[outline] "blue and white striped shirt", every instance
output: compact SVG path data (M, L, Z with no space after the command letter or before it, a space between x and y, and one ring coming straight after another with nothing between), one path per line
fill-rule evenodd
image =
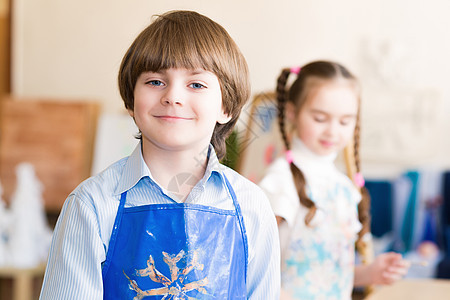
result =
M140 143L130 157L121 159L99 174L84 181L72 192L66 200L55 228L40 299L89 300L103 300L102 264L105 260L111 234L122 191L127 191L127 207L151 204L168 204L176 202L176 197L170 197L171 193L156 183L143 159ZM195 185L185 202L232 210L234 206L224 180L226 176L234 190L241 208L247 235L249 252L247 285L248 299L279 299L280 279L279 239L275 218L265 194L255 185L234 171L220 164L211 145L210 156L204 177ZM182 173L178 179L189 180Z

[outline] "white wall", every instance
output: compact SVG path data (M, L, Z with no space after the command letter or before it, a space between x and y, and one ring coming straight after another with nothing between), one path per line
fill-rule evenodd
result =
M450 128L450 86L447 82L450 65L449 11L450 0L381 0L377 1L357 0L281 0L277 1L259 0L194 0L188 1L120 0L14 0L13 92L18 96L96 99L102 102L106 112L118 112L122 110L122 103L117 90L116 77L121 58L137 34L150 23L152 15L175 9L191 9L207 15L225 27L240 47L248 61L254 92L272 89L279 71L283 67L302 64L320 58L337 60L347 66L362 79L363 90L364 146L362 150L367 166L376 173L370 162L384 162L391 167L402 168L426 165L450 166L450 143L447 132Z

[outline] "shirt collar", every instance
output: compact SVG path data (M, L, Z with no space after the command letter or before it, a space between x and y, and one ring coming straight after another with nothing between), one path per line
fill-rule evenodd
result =
M154 181L150 171L143 158L142 152L141 141L128 158L123 169L123 171L116 189L114 193L117 195L129 190L137 184L142 178L147 177ZM207 152L208 161L204 176L199 182L200 186L205 186L210 177L214 174L217 174L224 182L224 176L223 171L226 167L220 163L213 146L210 144L208 148L208 154Z
M214 174L218 174L220 178L224 181L224 175L223 171L224 171L226 167L222 164L219 161L213 146L210 143L208 150L208 161L204 176L200 182L202 185L206 183L210 177Z
M142 142L139 142L134 150L131 155L127 159L120 178L116 189L114 194L120 194L130 189L138 183L140 179L147 176L151 177L150 171L143 158L142 152L141 148Z

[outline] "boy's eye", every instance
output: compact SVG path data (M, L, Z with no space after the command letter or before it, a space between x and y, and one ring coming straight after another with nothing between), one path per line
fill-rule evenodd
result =
M163 84L161 81L157 80L150 80L152 81L148 81L147 84L149 84L153 86L162 86Z
M194 83L190 84L191 87L195 89L200 89L205 87L205 86L199 83Z

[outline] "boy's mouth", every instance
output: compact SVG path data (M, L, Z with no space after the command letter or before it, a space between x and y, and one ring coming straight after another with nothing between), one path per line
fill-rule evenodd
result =
M158 116L154 116L158 119L164 120L167 121L174 121L172 122L186 120L191 120L192 118L178 116L170 115L160 115Z

